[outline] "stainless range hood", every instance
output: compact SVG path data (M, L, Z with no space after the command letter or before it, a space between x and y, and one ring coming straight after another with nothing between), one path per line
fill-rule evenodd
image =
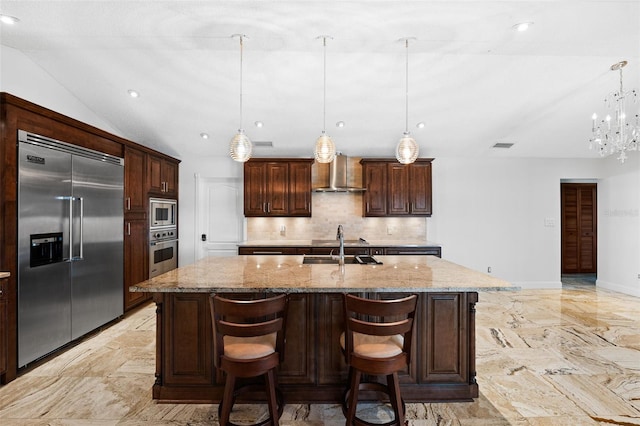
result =
M337 152L335 158L329 165L329 181L326 187L315 188L313 192L362 192L367 189L360 187L347 186L348 177L347 170L348 157Z

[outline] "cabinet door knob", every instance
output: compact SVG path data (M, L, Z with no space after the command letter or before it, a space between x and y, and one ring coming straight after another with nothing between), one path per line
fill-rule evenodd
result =
M127 235L130 236L131 234L131 226L130 222L127 222Z
M128 197L126 199L126 210L131 210L131 199L132 198Z

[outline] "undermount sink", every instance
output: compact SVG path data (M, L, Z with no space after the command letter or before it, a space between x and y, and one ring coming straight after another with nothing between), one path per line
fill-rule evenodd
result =
M303 260L303 264L339 264L339 259L328 256L304 256ZM345 256L344 260L345 264L350 263L357 263L354 256Z
M310 242L315 246L319 246L323 245L330 246L339 246L339 241L336 239L314 239ZM344 242L345 245L366 245L368 244L365 240L357 239L349 240L345 239Z

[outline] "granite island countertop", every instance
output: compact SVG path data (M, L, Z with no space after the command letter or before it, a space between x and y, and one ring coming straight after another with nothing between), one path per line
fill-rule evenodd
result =
M10 272L2 271L0 271L0 279L2 279L10 277Z
M335 264L303 264L303 255L240 255L227 257L208 257L189 265L184 266L130 287L131 292L183 292L187 293L210 292L272 292L309 293L364 292L456 292L520 290L508 282L456 264L434 256L375 256L382 264L374 265L346 264L342 267Z

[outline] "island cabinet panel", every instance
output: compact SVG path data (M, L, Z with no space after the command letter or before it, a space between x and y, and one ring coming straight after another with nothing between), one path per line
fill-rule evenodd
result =
M291 320L286 323L286 340L284 361L280 366L278 376L279 384L315 384L315 366L313 354L317 345L316 338L316 322L313 321L315 308L315 299L309 294L289 294L288 316Z
M342 294L330 293L328 294L317 294L318 304L317 323L319 332L318 337L318 350L316 354L318 366L318 384L323 385L347 383L348 369L340 344L340 336L344 330L344 315L343 298Z
M8 279L0 279L0 376L5 374L7 370L7 331L8 309L8 291L7 287Z
M175 293L165 299L163 308L163 370L162 379L165 385L185 385L212 384L213 365L212 350L212 332L208 298L209 294Z
M477 299L477 293L441 293L437 294L425 294L422 300L422 310L425 319L422 323L424 327L420 351L422 355L419 359L420 383L448 383L475 384L475 360L471 359L470 355L475 356L474 348L475 334L473 330L475 306Z

